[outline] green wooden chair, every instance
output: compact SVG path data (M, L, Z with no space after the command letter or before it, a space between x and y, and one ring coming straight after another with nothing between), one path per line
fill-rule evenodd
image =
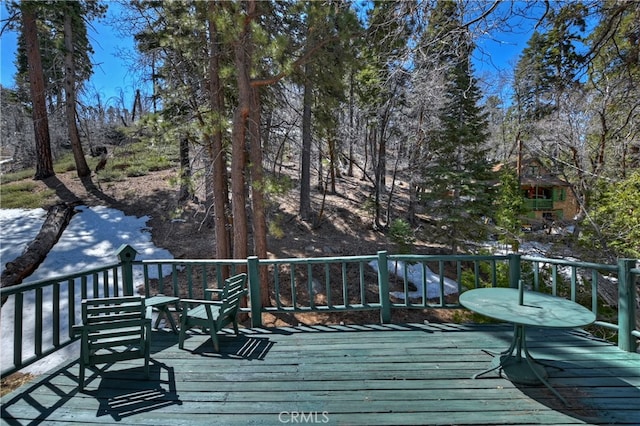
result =
M149 378L150 341L151 325L151 307L145 307L144 298L137 296L117 297L89 299L82 300L82 324L73 327L74 332L81 335L81 348L79 382L80 390L84 390L85 368L125 360L144 358L144 365L145 377Z
M232 324L236 335L240 332L238 330L237 315L241 300L248 292L246 288L247 275L244 272L226 279L222 289L205 289L205 300L181 299L182 309L180 320L179 348L184 350L184 342L187 330L193 327L201 327L205 330L209 330L214 346L215 350L219 352L219 341L217 335L226 325ZM211 296L215 294L219 296L219 300L211 300Z

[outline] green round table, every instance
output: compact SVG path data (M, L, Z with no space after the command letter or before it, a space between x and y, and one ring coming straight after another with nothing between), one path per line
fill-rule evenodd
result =
M531 356L527 347L526 336L526 326L553 328L574 328L583 327L594 322L596 318L592 311L570 300L542 293L512 288L483 288L466 291L459 296L459 303L466 308L485 316L502 321L513 323L515 327L513 339L510 347L506 351L496 354L490 368L474 375L474 379L492 371L498 370L501 376L515 383L528 384L535 384L542 383L566 404L564 398L545 380L548 376L545 365Z

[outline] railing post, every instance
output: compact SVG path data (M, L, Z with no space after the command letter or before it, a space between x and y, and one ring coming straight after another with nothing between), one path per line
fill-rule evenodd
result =
M137 252L131 245L122 244L116 253L121 263L123 279L123 291L125 296L133 296L134 292L133 287L133 262L136 258ZM117 283L115 281L113 285L117 287ZM114 286L114 295L116 290Z
M262 316L261 295L259 271L258 264L259 264L259 260L257 256L251 256L247 258L249 293L249 301L251 312L251 321L252 327L262 327Z
M635 281L631 271L635 264L635 260L629 259L618 259L618 333L618 344L619 348L625 351L632 352L636 352L636 343L632 332L635 328L635 307L636 299Z
M378 273L379 293L379 297L381 305L381 310L380 315L382 324L386 324L391 323L391 303L389 293L389 279L387 255L387 251L378 251Z
M521 255L512 253L508 255L509 261L509 284L510 288L519 288L519 284L521 277Z

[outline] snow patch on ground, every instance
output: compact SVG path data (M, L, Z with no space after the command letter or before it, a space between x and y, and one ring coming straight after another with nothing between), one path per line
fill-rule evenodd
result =
M394 275L404 280L406 270L406 279L415 286L417 290L408 292L409 299L418 299L424 297L423 274L426 284L427 299L440 298L440 276L431 271L427 265L417 264L406 264L402 261L398 261L388 260L388 267L389 275ZM443 278L444 290L444 295L458 294L458 283L446 277ZM404 300L406 296L404 292L395 292L390 292L391 296ZM368 264L378 273L378 264L377 260L373 260Z
M32 282L99 267L119 262L115 252L123 244L130 244L138 253L137 259L169 259L173 258L170 252L154 245L147 227L148 216L139 217L127 216L119 210L100 206L96 207L78 206L79 213L74 215L58 242L40 266L25 282ZM0 209L0 228L2 232L0 243L0 260L3 265L19 256L38 233L46 216L46 211L42 209L27 210L21 209ZM1 311L0 328L1 335L0 360L3 369L13 364L12 354L13 340L14 304L11 296ZM33 292L25 294L23 322L23 360L33 355L33 325L35 321L35 298ZM74 344L60 350L22 371L37 374L45 372L66 360L78 358L79 354L78 344ZM49 325L52 321L51 290L44 292L43 322L44 326L43 343L52 342L52 337ZM68 332L68 321L61 320L61 331L63 335ZM67 289L61 291L61 305L67 302ZM80 304L76 308L76 318L80 315ZM152 275L156 268L151 268ZM80 289L77 282L76 289Z

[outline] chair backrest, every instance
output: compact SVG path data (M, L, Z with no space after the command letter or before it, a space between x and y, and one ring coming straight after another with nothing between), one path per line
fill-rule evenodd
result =
M147 321L145 311L144 298L137 296L119 297L88 299L82 301L82 315L83 327L88 334L89 343L101 340L100 346L105 347L109 346L108 342L104 341L105 333L112 334L114 346L128 341L132 343L136 339L142 341L145 337L144 327Z
M249 292L246 288L247 273L242 273L230 277L225 280L222 297L222 306L220 311L222 316L235 314L243 297Z

